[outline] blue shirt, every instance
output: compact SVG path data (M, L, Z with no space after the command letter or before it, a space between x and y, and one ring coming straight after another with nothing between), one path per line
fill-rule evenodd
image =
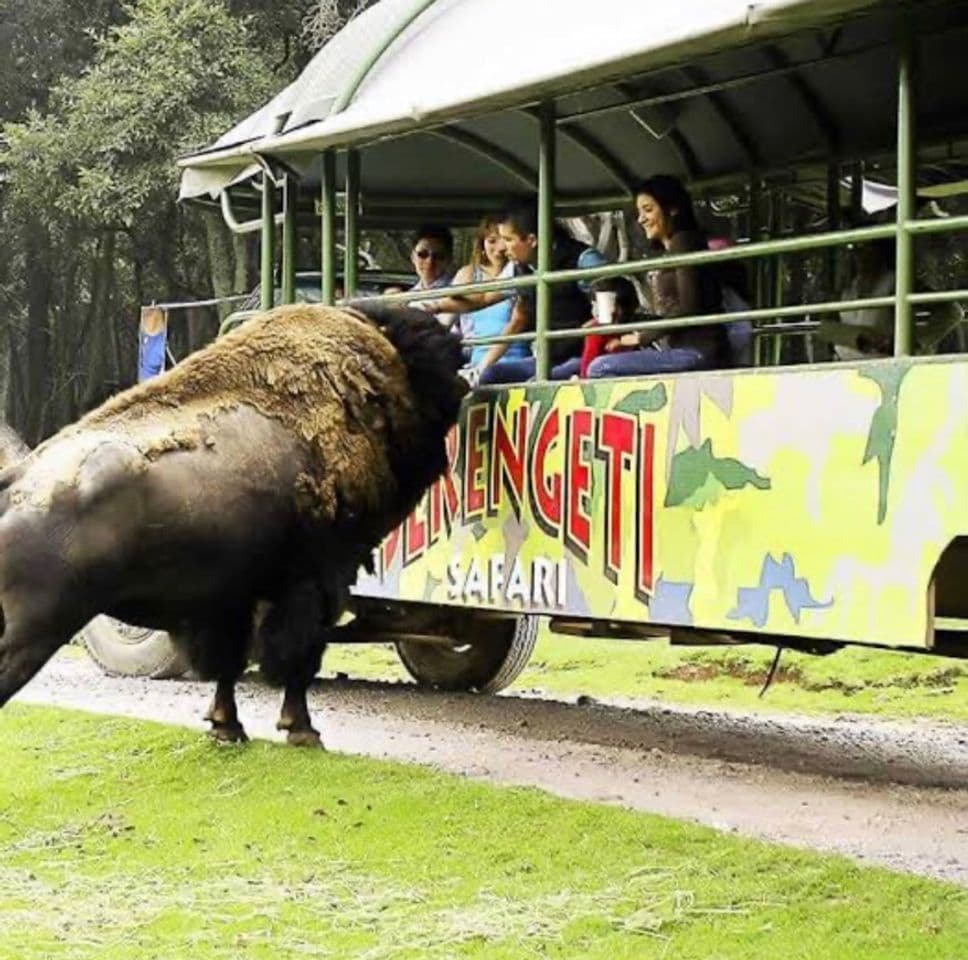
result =
M164 370L166 352L167 330L163 329L157 333L153 334L140 333L139 338L139 359L138 378L140 382L161 374Z

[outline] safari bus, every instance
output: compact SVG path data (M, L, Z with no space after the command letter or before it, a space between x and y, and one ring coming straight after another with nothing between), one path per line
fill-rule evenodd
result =
M380 547L373 574L361 574L355 589L355 618L341 630L346 642L391 642L418 683L495 692L515 679L533 650L539 617L556 633L703 644L756 642L821 654L856 643L945 656L968 656L968 364L961 321L968 298L968 86L962 79L968 31L968 4L951 0L683 0L668 4L623 0L379 0L332 38L292 85L209 147L182 161L182 199L220 208L230 229L260 232L262 309L270 307L277 276L282 303L295 299L299 232L320 232L319 301L330 305L360 292L360 234L432 221L462 228L506 209L509 199L536 201L533 268L493 280L385 295L389 303L500 293L532 306L526 329L468 341L470 347L524 343L534 374L516 383L476 384L450 439L451 467L409 519ZM685 370L552 380L556 344L604 334L602 325L565 328L555 321L556 289L622 277L645 288L657 274L695 276L729 267L751 280L745 297L686 315L647 310L622 324L621 335L726 328L753 349L729 362ZM698 249L624 250L593 267L563 267L555 261L556 223L616 215L631 223L642 180L672 174L687 188L705 233L730 239ZM94 656L110 669L158 674L179 669L166 636L99 622L87 636ZM881 287L849 289L848 264L873 247L890 252ZM849 350L841 350L846 315L889 318L874 350L852 327Z

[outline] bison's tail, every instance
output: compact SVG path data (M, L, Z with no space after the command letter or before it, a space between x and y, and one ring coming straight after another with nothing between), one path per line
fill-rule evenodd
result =
M467 389L466 383L456 375L463 362L461 345L458 337L450 332L432 315L420 310L375 304L366 300L358 300L351 304L352 308L363 314L376 323L404 361L412 389L425 408L434 411L448 426L456 420L461 401Z

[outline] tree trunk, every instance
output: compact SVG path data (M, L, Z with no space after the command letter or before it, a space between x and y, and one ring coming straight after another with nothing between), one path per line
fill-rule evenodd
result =
M251 258L252 245L244 235L236 235L232 234L232 243L235 259L235 271L233 287L233 293L247 293L254 286L254 265Z
M115 238L113 233L108 233L101 239L93 270L89 333L86 345L87 363L87 377L81 401L82 410L86 411L95 406L109 395L112 378L113 326L116 319L110 315L110 292L113 280L113 262Z
M22 426L26 416L26 402L24 393L23 376L21 370L21 357L14 328L11 326L7 331L7 389L4 412L6 422L14 427L22 437L24 434Z
M205 213L204 222L212 287L215 297L226 297L241 290L236 285L238 274L238 258L233 236L217 213ZM231 311L231 304L220 304L218 308L219 321L223 320ZM242 259L244 263L244 247Z
M23 378L27 402L22 421L14 425L32 447L42 438L44 407L50 389L50 280L52 265L50 261L50 237L45 225L35 221L27 225L25 240L25 277L27 308L26 361Z

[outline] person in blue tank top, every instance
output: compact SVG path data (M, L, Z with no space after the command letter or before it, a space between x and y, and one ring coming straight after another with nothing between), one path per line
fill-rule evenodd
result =
M454 285L492 280L510 274L504 243L499 234L499 218L488 216L479 223L475 236L471 262L460 269L454 279ZM500 335L508 331L514 299L509 297L462 315L460 323L461 336L466 339ZM509 346L500 360L519 358L529 356L528 344L516 343ZM469 363L471 367L480 367L492 348L485 346L479 346L472 349Z
M511 319L515 298L509 291L447 298L419 303L422 308L429 311L450 310L461 311L459 330L462 339L479 338L512 333ZM454 286L489 281L513 275L513 267L506 255L505 245L499 233L500 216L484 216L479 223L474 240L471 262L461 267L453 279ZM485 367L492 352L499 355L491 359L492 364L512 360L519 361L532 355L528 343L513 343L495 351L494 347L478 346L471 349L465 373L474 381L481 369Z

